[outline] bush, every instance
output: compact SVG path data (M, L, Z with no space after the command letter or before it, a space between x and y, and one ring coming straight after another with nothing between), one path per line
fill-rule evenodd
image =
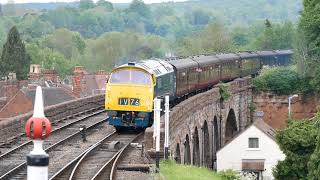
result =
M266 91L271 91L279 95L288 95L296 92L300 90L301 89L300 85L299 85L301 81L297 72L291 67L275 67L273 68L267 67L262 69L261 73L258 77L253 80L253 84L254 86L257 90Z
M228 89L228 86L225 84L221 83L218 85L219 89L219 93L221 97L221 98L223 101L227 101L230 97L231 95Z
M228 170L222 171L221 170L218 174L222 179L227 180L255 180L257 178L255 174L247 172L239 172L229 169Z
M221 171L217 174L221 175L219 176L226 180L240 180L240 174L237 172L230 169L223 171Z

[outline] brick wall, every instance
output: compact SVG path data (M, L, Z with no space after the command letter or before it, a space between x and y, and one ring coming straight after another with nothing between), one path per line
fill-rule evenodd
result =
M280 129L286 126L286 122L288 118L288 96L278 96L273 94L269 92L264 92L260 93L254 93L254 105L256 111L263 111L264 113L263 120L269 124L269 125L275 129ZM313 117L319 108L320 102L320 96L305 96L299 95L299 97L292 99L291 106L292 117L295 119L300 119L309 118Z

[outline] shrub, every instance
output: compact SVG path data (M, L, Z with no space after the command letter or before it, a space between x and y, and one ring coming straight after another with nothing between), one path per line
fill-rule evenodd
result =
M230 97L231 95L228 89L228 86L222 83L221 83L217 86L219 86L219 93L221 97L221 98L223 101L227 101Z
M271 67L267 67L262 69L261 73L258 77L253 80L253 84L254 86L257 90L266 91L271 91L279 95L288 95L296 92L300 90L301 88L299 85L301 81L297 72L291 67L277 67L269 68Z
M221 178L225 180L255 180L257 178L255 174L247 172L239 172L229 169L228 170L222 171L221 171L218 173Z

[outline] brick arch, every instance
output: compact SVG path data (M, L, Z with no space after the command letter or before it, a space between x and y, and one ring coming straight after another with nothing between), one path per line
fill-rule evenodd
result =
M195 127L195 129L193 137L193 144L192 142L193 146L193 165L200 166L200 151L199 140L199 136L197 127Z
M184 146L185 146L184 149L184 164L191 164L191 160L190 145L189 136L187 133L186 136Z
M202 145L203 153L203 164L204 166L209 168L211 166L210 163L210 147L209 130L207 121L204 121L202 130L203 132L203 141Z
M213 125L213 148L214 156L215 154L220 148L220 138L221 138L219 134L219 131L218 120L217 116L214 116Z
M237 126L237 122L234 110L232 109L230 109L227 117L225 129L225 139L224 143L227 143L229 141L237 134L238 130Z
M180 148L180 144L178 143L176 144L175 155L175 159L176 163L179 163L180 165L181 161Z

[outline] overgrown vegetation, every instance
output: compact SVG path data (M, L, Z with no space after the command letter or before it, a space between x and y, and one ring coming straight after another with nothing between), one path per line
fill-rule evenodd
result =
M99 0L96 4L91 0L81 0L79 4L72 4L42 11L32 11L12 2L3 6L3 14L0 18L0 47L6 40L6 36L10 28L16 25L31 57L33 63L42 64L47 68L55 68L62 77L70 72L70 68L76 65L83 65L91 71L103 69L108 71L116 65L131 61L149 58L163 58L167 53L179 56L228 52L239 50L291 48L291 43L294 35L295 27L289 21L296 21L301 4L299 0L281 1L250 1L246 0L234 1L217 1L219 0L176 3L167 3L147 5L140 0L135 0L130 4L121 6L121 8L105 0ZM266 18L270 20L268 27L264 24Z
M301 90L301 83L300 85L301 80L298 74L294 68L295 67L274 67L272 68L268 67L264 67L261 71L260 75L257 78L253 79L253 84L256 89L262 91L271 91L279 95L287 95L295 93Z
M312 90L318 93L320 92L320 59L320 20L319 22L320 16L319 12L320 10L319 1L315 0L304 0L303 3L304 9L302 12L301 18L299 24L299 29L298 33L296 46L297 58L296 60L300 70L301 75L306 79L311 86Z
M179 179L188 180L193 180L197 179L206 180L223 180L223 178L219 177L220 176L206 168L197 167L188 165L181 165L177 164L173 161L169 160L170 161L161 161L160 166L160 173L166 178L164 179L177 180L181 180Z
M218 174L222 179L227 180L256 180L257 178L257 176L256 175L252 173L248 173L242 172L240 173L236 171L232 170L228 169L230 170L220 171Z
M223 83L221 83L218 85L219 89L219 93L222 101L226 101L230 98L231 94L230 93L227 85Z
M279 162L273 172L275 179L306 179L307 176L309 180L310 179L317 179L319 176L319 141L320 136L319 129L320 115L319 113L313 121L307 120L296 121L294 120L290 120L286 128L277 132L276 136L276 140L281 149L286 156L285 160Z

